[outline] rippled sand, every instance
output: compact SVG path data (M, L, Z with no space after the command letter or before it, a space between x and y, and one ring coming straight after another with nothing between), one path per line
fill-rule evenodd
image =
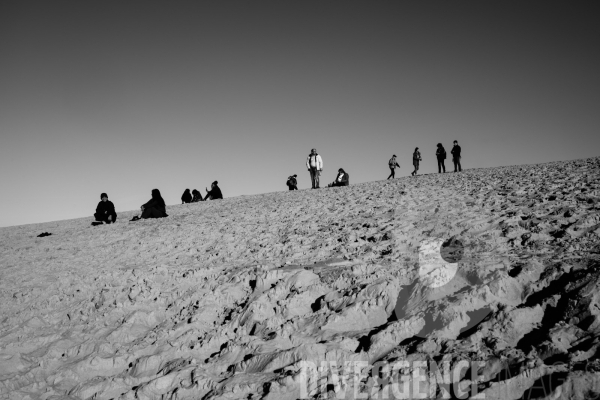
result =
M12 399L157 399L297 399L300 395L302 361L364 361L371 365L380 361L461 359L484 360L479 388L490 399L516 399L529 395L534 397L583 398L600 390L600 363L597 353L600 342L600 158L427 175L334 188L275 193L168 207L169 218L128 223L134 212L120 212L117 224L92 228L90 218L0 229L0 395ZM465 246L455 277L442 287L429 287L420 280L419 247L428 238L459 240ZM311 382L310 395L325 398L354 398L354 390L381 399L386 385L373 377L362 379L357 388L334 385ZM551 382L550 392L527 391ZM35 237L46 230L53 235L42 238ZM456 378L468 386L470 376Z

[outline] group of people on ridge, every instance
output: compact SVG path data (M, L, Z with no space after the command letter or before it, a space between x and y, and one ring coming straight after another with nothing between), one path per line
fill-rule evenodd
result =
M201 194L198 190L195 189L194 188L190 194L190 189L186 189L181 197L182 204L188 203L192 203L202 201L220 199L224 198L216 180L211 184L211 188L210 192L206 187L205 189L207 193L204 199Z
M168 217L166 210L166 204L158 189L151 190L151 199L140 207L142 215L133 217L130 221L136 221L141 219L154 218L161 218ZM116 222L117 216L114 205L109 199L105 192L100 195L101 200L98 205L94 214L95 220L92 225L108 224ZM211 186L211 190L206 189L207 193L206 197L202 198L201 194L194 189L191 194L189 189L185 190L182 196L182 203L187 203L210 200L223 199L222 192L218 186L218 182L214 181Z
M307 158L306 167L310 174L312 189L320 189L320 176L323 171L323 162L322 157L318 154L316 149L313 148ZM349 174L342 168L340 168L336 177L332 183L328 184L328 187L347 186L349 185ZM293 175L288 178L287 184L290 190L297 190L297 175Z
M461 161L461 148L455 139L451 153L453 158L454 168L454 172L462 172ZM437 143L436 157L438 164L438 173L446 172L445 164L446 152L442 144ZM419 166L422 159L421 154L418 147L413 151L413 165L414 169L411 175L414 176L418 174ZM388 164L391 172L387 179L394 178L395 176L395 168L400 166L396 160L396 155L393 155Z
M146 203L140 207L142 212L140 216L135 216L131 221L149 218L160 218L167 217L166 210L166 205L158 189L152 189L152 198ZM108 198L107 193L101 193L101 199L94 214L95 220L92 225L116 223L117 216L114 205ZM205 189L207 193L204 198L198 190L193 189L190 193L190 189L186 189L181 197L182 204L224 198L216 180L211 185L211 190ZM323 171L323 159L317 152L314 147L306 160L306 167L310 174L312 189L320 189L320 176ZM454 172L462 172L461 159L461 148L455 139L451 152L454 166ZM328 184L328 187L349 186L349 175L343 168L339 168L337 176L332 183ZM438 142L436 153L438 164L438 172L446 172L445 164L446 152L442 144ZM414 169L411 175L417 175L421 158L418 146L413 153L413 163ZM390 174L387 179L395 178L395 167L401 168L394 154L388 163ZM297 174L288 177L286 184L290 190L298 190Z

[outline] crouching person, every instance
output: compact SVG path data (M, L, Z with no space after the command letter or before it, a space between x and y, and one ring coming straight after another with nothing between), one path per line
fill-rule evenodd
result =
M338 171L338 174L336 178L333 183L329 184L328 187L348 186L349 184L349 174L345 172L341 167Z
M109 201L106 193L101 193L101 200L98 204L94 216L96 221L91 224L94 225L100 225L104 223L108 224L116 222L117 216L114 205L111 201Z

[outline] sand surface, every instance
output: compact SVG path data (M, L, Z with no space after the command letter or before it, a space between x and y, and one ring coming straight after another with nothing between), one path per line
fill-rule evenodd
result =
M483 359L478 388L489 399L546 398L587 398L600 392L600 337L600 158L538 165L468 170L459 174L434 174L327 189L275 193L168 207L166 219L128 222L135 212L120 212L117 224L92 228L90 218L0 229L0 397L13 399L297 399L300 395L302 361L364 361L368 366L382 361ZM386 385L374 375L346 388L326 380L325 393L318 382L311 382L310 398L354 398L354 389L372 398L381 398ZM425 266L429 261L425 249L452 238L463 246L449 273ZM538 388L548 382L553 388L547 393ZM465 374L454 381L471 384ZM35 237L46 230L53 235L42 238Z

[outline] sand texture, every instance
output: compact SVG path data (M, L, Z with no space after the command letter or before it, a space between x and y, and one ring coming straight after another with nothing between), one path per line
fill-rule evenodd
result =
M370 366L379 361L476 359L484 361L478 388L489 399L546 398L584 399L600 392L600 234L600 158L537 165L468 170L459 174L434 174L327 189L274 193L168 207L169 218L128 223L134 212L120 212L117 224L92 228L90 218L0 229L0 397L13 399L295 399L300 397L301 361L361 361ZM449 275L422 265L429 262L421 249L452 239L464 245ZM327 381L326 391L319 393L320 382L311 382L310 398L353 398L352 389ZM386 384L373 375L361 381L358 390L370 398L380 398ZM542 383L553 383L551 393L540 392ZM469 375L456 378L464 385L471 384ZM36 238L46 230L52 236Z

